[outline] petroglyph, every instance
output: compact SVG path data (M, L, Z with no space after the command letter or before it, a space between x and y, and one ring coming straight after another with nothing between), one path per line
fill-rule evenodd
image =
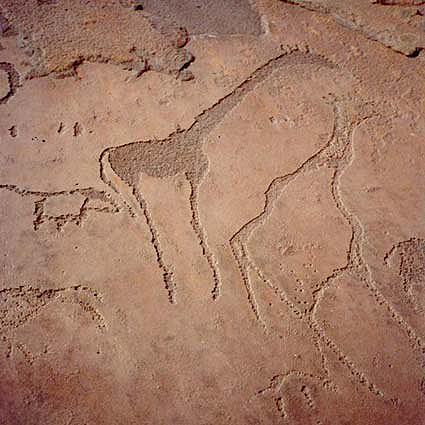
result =
M189 200L192 213L191 222L195 234L211 270L214 283L212 294L213 300L220 296L221 278L215 257L208 245L206 233L201 223L198 208L198 194L203 179L208 171L208 159L202 150L203 143L207 137L222 121L229 112L239 105L241 101L263 81L276 71L288 65L301 64L314 64L332 68L332 64L322 57L297 47L287 51L272 59L256 70L244 81L230 93L205 110L194 119L194 123L187 129L183 130L179 129L162 140L155 140L139 141L105 149L102 153L100 159L100 176L104 182L119 192L112 182L115 176L107 176L108 163L114 172L131 190L140 207L141 213L145 218L150 230L158 264L163 274L164 283L169 295L170 302L174 303L176 284L173 278L172 266L166 263L163 257L160 240L160 236L143 195L139 190L138 185L143 174L159 178L184 175L190 184L191 190Z
M17 127L14 125L12 126L8 129L9 131L10 136L14 138L17 136Z
M290 413L287 408L284 398L281 393L285 391L285 386L292 380L296 380L299 384L299 390L302 394L305 400L308 409L311 410L313 415L317 417L319 413L309 389L309 385L314 384L327 391L338 392L338 387L329 380L322 377L300 371L289 371L284 374L276 375L271 378L270 383L267 387L257 392L257 395L262 396L269 393L273 393L275 396L274 400L277 409L281 417L286 422L290 423L291 417ZM318 419L315 424L321 424Z
M76 137L80 136L82 133L82 125L78 122L76 122L73 127L73 136ZM60 133L59 129L62 130L61 125L60 125L58 129L58 133Z
M33 225L35 231L39 230L43 224L54 223L58 231L62 231L67 224L73 223L77 226L81 226L91 213L103 213L114 214L119 212L120 208L115 202L110 195L103 191L99 191L93 188L75 189L69 191L47 192L26 190L10 184L0 184L0 190L5 190L16 193L20 196L34 198ZM76 211L53 215L49 213L49 201L56 199L60 200L65 197L76 201L78 207Z
M0 77L0 141L1 145L0 216L0 337L0 414L2 424L137 424L266 424L309 425L422 424L425 401L425 250L424 145L423 57L425 8L422 1L322 0L83 0L1 0L0 4L0 36ZM310 46L283 51L286 42Z
M375 395L387 398L383 391L376 386L332 340L328 337L316 318L317 308L326 291L338 277L345 273L353 274L368 288L376 303L386 309L397 324L403 329L410 340L412 349L418 354L418 359L423 362L425 344L414 330L385 298L379 290L372 278L370 269L362 255L362 248L364 237L364 230L359 220L346 208L340 193L340 179L346 168L351 164L353 156L352 135L355 128L374 114L373 105L361 108L364 112L358 115L352 116L348 113L347 106L354 103L350 97L340 99L331 97L334 113L335 121L332 133L326 146L304 162L299 168L288 174L274 178L265 192L265 202L263 211L244 225L230 240L233 253L238 264L247 293L248 301L254 315L263 328L268 332L265 320L260 312L249 273L256 273L262 280L291 311L296 317L304 322L313 332L316 347L322 355L323 372L328 376L326 361L322 347L326 347L335 353L340 363L345 366L353 377ZM287 186L295 181L299 176L316 171L324 167L334 170L330 188L336 207L351 228L352 235L347 252L347 262L345 266L337 269L312 290L312 301L307 309L300 308L291 298L289 294L269 278L265 274L254 262L248 248L248 243L254 231L262 226L269 218L277 201ZM414 261L410 260L410 270L417 270L412 266Z
M330 381L324 347L330 349L353 377L372 393L380 397L385 397L384 392L374 384L358 366L328 337L314 315L326 289L338 277L345 273L352 273L359 277L370 290L378 303L385 306L414 343L423 348L422 342L410 327L379 292L370 275L369 269L362 257L363 229L358 220L346 209L339 192L339 182L341 176L352 160L352 131L374 112L369 112L351 117L347 106L354 102L351 98L337 98L331 95L327 101L332 105L335 123L327 144L303 163L294 172L274 178L265 192L266 201L262 213L245 224L229 241L245 287L249 304L257 320L268 333L267 325L258 306L249 273L257 274L261 280L289 310L313 332L313 344L321 359L323 376L314 376L301 371L286 372L279 376L277 392L293 376L305 381L302 392L308 407L314 411L314 401L308 389L308 380L318 380L326 390L337 391L336 385ZM34 199L34 230L39 230L42 225L53 222L60 231L69 223L81 225L90 212L116 213L120 211L119 203L125 204L133 217L142 217L146 222L152 237L151 241L170 302L175 304L177 287L173 274L173 265L166 262L161 245L161 237L139 185L143 175L159 178L183 175L190 184L189 206L192 213L191 224L213 278L212 299L218 299L222 285L219 267L215 256L208 244L208 236L201 222L198 209L198 196L204 178L208 171L208 159L203 150L203 144L208 136L245 97L274 73L289 65L314 65L331 69L336 68L330 61L305 49L294 48L279 55L260 67L230 93L197 116L191 126L185 130L179 129L162 140L139 141L104 149L99 158L101 179L111 188L115 195L89 188L55 192L38 192L21 189L14 185L0 185L1 189ZM309 304L300 306L256 265L249 252L248 243L253 232L264 224L270 216L276 202L287 186L300 176L323 168L333 170L330 189L336 207L351 228L352 234L347 256L347 264L333 273L313 288L309 294L312 300ZM51 213L53 199L59 206L64 196L76 200L77 211L60 214ZM275 403L282 415L288 418L283 397L277 397ZM77 136L82 129L75 122L72 133ZM106 205L102 207L92 205L96 200ZM60 123L56 132L62 132L64 125ZM308 285L303 285L302 292L309 291ZM23 345L15 345L24 353ZM114 200L116 194L119 200Z
M192 225L206 256L214 257L207 245L207 236L200 223L197 211L197 194L203 178L208 171L208 160L202 151L202 143L206 137L222 120L227 113L238 105L246 94L251 91L274 70L286 63L313 63L332 68L332 64L321 57L297 50L282 55L256 70L252 75L230 94L195 118L194 124L186 130L178 130L162 141L141 141L106 149L101 156L101 178L110 186L120 193L113 183L114 177L105 172L109 166L114 172L130 189L138 203L150 229L159 267L162 271L166 288L171 302L175 302L175 285L172 274L172 267L167 265L163 259L160 243L160 236L149 213L147 204L137 186L144 174L159 178L183 174L188 180L192 189L190 199L192 214ZM247 251L247 243L253 230L264 222L270 214L276 200L287 185L303 173L309 173L324 167L333 169L332 194L338 209L342 208L339 199L338 187L339 177L351 159L351 135L354 128L368 116L362 116L350 121L344 105L348 99L331 99L335 116L333 132L326 146L306 161L294 173L274 179L266 192L266 204L263 213L249 222L229 241L241 273L251 308L256 318L267 331L266 324L260 313L249 276L250 272L257 273L263 282L274 291L278 298L286 304L294 314L314 332L314 344L322 359L322 365L325 376L323 380L327 382L328 372L322 346L326 346L336 354L338 359L358 381L374 394L384 398L384 394L323 331L313 314L325 288L341 273L357 265L351 255L345 268L335 272L313 290L313 302L306 310L302 310L292 302L288 296L269 280L253 262ZM215 281L213 292L213 299L217 296L221 284L217 266L209 261ZM352 245L355 232L353 229Z
M35 359L34 355L26 348L24 344L16 340L15 334L15 330L33 320L49 305L55 302L76 304L84 313L88 315L95 324L101 330L106 329L106 324L102 315L92 303L101 301L101 295L95 290L90 287L79 285L63 288L47 289L34 288L30 286L22 286L4 289L0 290L0 338L7 346L7 357L10 358L12 354L13 348L20 350L28 362L32 363Z
M394 246L386 255L384 259L387 264L395 263L398 268L398 273L401 279L401 283L405 294L409 303L414 307L417 312L425 314L425 240L413 237L408 240L401 242Z
M0 99L0 105L6 103L13 97L17 90L20 84L20 79L19 74L16 70L13 64L6 62L0 62L0 71L6 72L8 81L9 87L7 91Z

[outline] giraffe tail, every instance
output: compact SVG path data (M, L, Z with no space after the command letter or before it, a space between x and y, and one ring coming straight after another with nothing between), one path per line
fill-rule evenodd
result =
M112 191L111 195L115 198L118 204L123 204L127 208L132 218L136 216L135 212L133 208L125 197L123 190L120 186L120 180L119 176L115 173L111 165L109 154L115 149L110 147L105 149L101 154L99 159L100 167L100 178Z
M106 148L101 154L99 159L100 167L100 177L104 183L108 185L110 187L116 192L118 192L116 188L113 185L111 180L107 175L107 171L110 166L109 155L111 148Z

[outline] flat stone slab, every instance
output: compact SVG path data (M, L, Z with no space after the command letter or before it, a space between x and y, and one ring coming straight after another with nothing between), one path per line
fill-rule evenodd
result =
M197 1L67 0L4 1L1 6L0 103L0 420L2 425L158 424L423 425L425 406L425 120L423 43L424 13L421 5L382 4L364 0L342 1L320 0Z
M262 33L260 17L258 11L253 2L246 0L215 0L211 1L193 0L174 1L162 0L146 0L138 3L142 5L145 11L175 22L188 29L190 34L227 35L237 35L235 34L257 36Z

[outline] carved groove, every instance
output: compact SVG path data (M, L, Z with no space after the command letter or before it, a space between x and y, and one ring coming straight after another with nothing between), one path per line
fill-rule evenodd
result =
M320 343L318 348L322 356L322 366L327 376L326 359L320 345L326 346L336 354L338 361L348 369L351 375L376 396L384 397L384 393L340 350L336 343L328 337L316 318L317 307L321 300L326 289L339 277L345 273L352 274L366 286L377 303L385 307L395 321L405 332L411 342L411 346L419 355L423 366L424 343L416 334L414 330L385 298L379 290L371 275L370 269L362 255L362 248L364 237L364 231L358 218L349 211L343 202L340 191L340 179L347 168L351 165L353 158L352 133L354 129L369 116L359 117L354 121L349 119L344 106L350 99L332 99L334 113L334 127L328 143L293 172L273 179L265 193L265 203L263 211L244 225L231 239L230 243L242 276L247 292L248 301L256 318L264 328L265 322L258 309L249 276L250 270L257 273L262 280L290 310L296 317L304 322L315 334L315 343ZM248 245L249 240L255 229L264 224L271 215L277 200L288 185L301 175L319 170L324 167L334 169L331 185L331 191L336 207L350 226L352 231L347 258L347 263L344 267L337 269L313 290L313 302L307 311L300 310L290 299L289 295L271 282L257 266L249 254Z
M414 285L421 287L425 284L425 240L420 238L413 237L408 240L400 242L392 247L392 248L385 256L384 261L387 265L390 259L398 259L398 273L400 277L403 291L409 303L417 313L425 314L425 309L416 296L413 289Z
M8 77L9 89L7 93L0 99L0 104L6 104L16 93L17 89L20 85L20 79L19 74L15 68L11 63L5 62L0 62L0 70L2 70L6 73Z
M91 319L100 330L106 330L106 323L101 313L93 306L92 302L85 300L88 296L92 301L99 302L102 300L100 293L90 287L79 285L69 287L43 290L39 288L34 288L30 286L22 286L4 289L0 290L0 338L7 346L7 357L11 356L14 347L21 351L25 358L30 364L36 359L31 352L20 342L13 341L13 331L30 321L34 320L44 308L54 302L65 302L78 305Z
M292 48L269 61L257 69L245 80L230 93L202 112L194 119L194 123L186 130L177 130L164 139L133 142L119 146L105 149L100 156L100 175L103 181L117 192L119 192L112 182L114 176L109 176L104 162L109 162L110 167L116 175L134 191L143 175L160 178L184 175L190 184L191 190L189 201L192 215L191 224L204 256L209 266L214 284L211 293L213 299L220 297L221 279L217 261L214 254L209 247L207 234L202 225L198 211L198 202L199 190L203 180L208 171L208 159L201 149L206 138L223 120L229 112L239 105L244 98L275 71L289 65L314 64L333 67L331 63L322 57L296 47ZM164 273L163 277L167 289L176 287L162 257L162 252L159 248L159 242L160 236L157 230L149 230L154 234L152 242L157 255L157 262ZM142 213L146 216L147 209L146 202L143 202ZM153 222L150 217L147 222Z
M91 188L75 189L68 191L47 192L37 191L33 191L22 189L15 185L5 184L0 184L0 189L9 191L17 194L23 197L35 198L33 217L34 215L33 226L35 231L39 230L42 225L51 222L55 223L57 231L63 230L64 226L70 223L80 226L88 217L90 212L99 213L105 213L114 214L120 211L119 207L108 193ZM56 216L51 215L46 212L46 202L53 197L65 196L69 197L76 196L82 196L82 201L78 213L68 213ZM95 206L91 206L89 202L98 200L107 205L103 207Z
M250 257L247 245L255 229L264 224L271 215L277 201L288 185L301 175L313 172L323 167L334 168L335 172L332 182L332 188L336 186L342 170L347 166L351 143L351 136L355 123L349 123L344 108L344 101L335 98L331 100L333 106L334 118L334 126L328 142L325 146L302 164L294 172L273 179L265 193L265 204L262 212L243 226L230 240L238 264L242 265L242 277L244 281L248 278L245 284L248 294L248 299L257 319L259 316L263 327L264 322L257 308L253 291L249 279L249 271L251 270L257 273L262 280L290 310L296 317L304 322L314 333L314 343L321 355L323 369L327 376L328 372L326 365L326 360L321 347L321 343L335 353L338 359L361 384L365 386L374 394L383 397L383 392L372 383L323 331L315 317L316 308L325 288L335 279L349 268L350 260L346 267L334 271L314 292L313 303L306 312L299 309L290 299L289 295L271 282L255 264L254 260ZM351 242L350 253L353 249L354 239L353 235ZM341 205L337 205L339 210Z

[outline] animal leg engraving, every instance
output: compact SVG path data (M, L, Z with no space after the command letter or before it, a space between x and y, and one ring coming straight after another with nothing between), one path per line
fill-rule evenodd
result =
M256 319L267 333L267 327L265 322L260 313L257 301L256 300L252 285L251 280L249 276L250 270L251 265L247 257L244 247L237 238L232 238L230 241L231 250L236 260L242 279L247 295L248 302L253 312Z
M140 205L151 235L151 242L154 248L156 255L156 260L160 269L163 274L163 279L168 295L169 302L172 304L176 304L176 285L173 278L173 272L171 267L167 265L163 257L163 252L160 243L160 239L158 231L154 223L151 215L148 209L146 201L143 199L142 195L135 186L133 189L133 194Z
M195 117L194 123L186 130L178 129L163 140L154 140L138 141L105 149L100 156L100 178L117 192L121 192L113 177L108 175L107 169L111 168L117 178L132 188L136 187L143 174L156 178L171 177L184 174L190 183L191 191L189 198L192 217L191 222L192 227L212 274L213 281L212 298L217 300L220 294L221 280L218 264L214 254L207 243L207 234L201 223L198 207L198 197L199 187L208 170L208 160L202 150L203 144L210 133L223 121L227 114L239 105L245 97L276 71L288 65L311 64L319 65L329 68L334 68L333 64L322 57L311 53L306 49L293 48L273 58L257 69L231 92ZM159 266L169 281L166 285L168 289L172 288L171 283L171 268L165 267L159 247L158 229L150 228ZM148 223L154 223L146 207L146 201L141 201L142 209Z
M212 272L212 274L214 285L211 293L214 300L218 298L220 294L221 284L220 272L214 255L208 244L206 234L201 224L198 207L198 197L200 184L190 178L188 173L185 174L190 183L191 191L189 198L192 216L191 220L191 224L194 231L199 240L199 243L202 249L202 253L207 260L209 266Z
M335 353L339 362L345 366L353 377L375 395L383 397L383 393L342 351L325 333L315 316L317 306L320 301L326 287L342 273L350 271L353 265L363 261L353 255L349 255L347 265L341 269L334 271L330 278L325 280L314 293L312 305L305 311L300 310L288 294L272 281L259 269L250 255L248 245L250 238L254 231L266 222L272 213L276 202L289 184L301 175L313 172L323 167L335 169L332 188L338 184L341 173L350 162L352 132L356 126L366 118L362 118L355 122L350 121L344 105L347 100L331 98L334 115L334 124L332 132L326 145L292 172L283 176L276 177L270 184L265 193L265 202L263 211L244 225L229 241L241 272L243 282L247 290L249 303L254 313L255 317L263 328L265 322L255 302L255 296L247 269L251 269L255 271L266 286L273 290L279 300L286 304L290 311L308 327L314 334L314 342L322 357L322 364L325 374L328 375L325 356L321 347L325 346ZM350 245L350 254L354 251L353 235ZM341 211L338 202L336 207ZM348 217L343 211L343 217ZM333 193L337 190L333 188Z
M281 394L284 390L284 388L292 380L298 383L299 390L309 410L317 417L318 413L319 413L314 399L310 391L310 386L313 385L331 392L336 393L340 391L330 380L315 375L297 370L292 370L282 374L276 375L271 378L270 383L267 387L257 392L257 396L262 396L270 392L275 394L274 401L278 411L283 420L290 422L291 418L290 412L288 411L284 398ZM315 423L320 425L320 420Z

